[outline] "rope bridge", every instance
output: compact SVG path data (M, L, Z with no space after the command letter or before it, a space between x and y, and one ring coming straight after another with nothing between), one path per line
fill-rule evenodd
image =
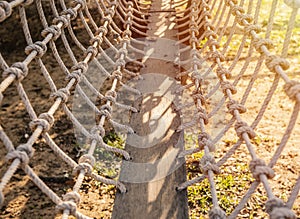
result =
M90 218L82 213L78 205L82 199L80 190L85 182L90 179L115 186L118 190L112 214L113 218L161 218L188 218L187 188L208 180L211 198L209 218L237 218L252 195L262 185L267 197L264 208L272 219L296 218L299 213L300 168L297 162L292 163L294 170L293 186L286 201L277 197L272 185L277 178L274 170L283 152L290 145L289 138L297 133L297 120L300 104L300 85L289 72L289 53L297 25L297 13L300 6L299 0L287 0L283 3L274 0L268 9L263 8L263 1L229 0L162 0L154 1L98 0L50 1L32 0L0 1L0 20L2 27L10 22L15 22L22 27L27 46L18 50L24 50L26 55L19 60L12 56L18 52L10 53L1 48L0 59L3 78L0 85L0 95L2 106L0 136L5 153L5 163L1 162L0 204L6 206L5 196L11 192L7 187L18 170L22 169L35 185L55 203L57 212L65 219L72 215L78 218ZM215 179L227 162L234 166L241 161L233 154L244 148L241 159L247 160L254 180L249 183L249 188L230 213L220 207L219 192ZM55 188L50 188L37 173L37 169L29 163L35 159L34 151L40 149L42 144L47 144L60 163L65 162L76 178L75 185L61 197L56 192ZM123 158L119 180L105 177L94 170L97 161L95 153L99 148ZM68 153L75 144L68 146L67 150L60 146L68 139L56 140L57 136L63 135L55 128L64 115L72 123L84 152L78 160ZM278 144L273 146L272 156L266 157L267 150L255 144L257 132L261 129L261 125L268 126L270 130L280 129L282 134ZM276 29L276 10L283 5L289 15L287 23L285 36L279 45L273 45L271 38ZM127 142L125 148L112 147L103 141L108 128L112 126L119 131L127 133ZM5 109L9 100L18 102L17 111L23 111L20 127L32 129L25 137L8 124L16 118ZM270 115L275 120L284 120L279 128L268 122L268 111L279 92L288 103L281 115ZM185 158L201 152L199 163L202 174L186 180ZM184 132L196 134L197 138L193 147L184 147ZM239 139L221 150L221 142L232 133ZM33 7L43 26L31 26ZM267 10L269 14L264 28L259 25L259 17ZM270 86L260 81L265 72L273 80ZM32 99L32 89L28 89L30 80L39 94ZM42 79L50 90L44 94L40 93L42 84ZM87 111L91 111L93 123L86 125ZM274 46L282 51L272 52ZM31 29L39 29L41 36ZM155 172L149 170L155 163ZM254 110L253 103L260 105ZM82 105L87 107L79 112ZM263 93L257 92L264 87ZM299 144L299 135L295 143ZM149 162L149 166L140 164ZM247 82L243 89L245 77Z

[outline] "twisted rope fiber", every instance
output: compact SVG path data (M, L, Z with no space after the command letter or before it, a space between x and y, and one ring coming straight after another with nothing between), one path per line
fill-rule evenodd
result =
M4 78L0 85L0 99L5 98L5 90L15 82L18 93L31 119L30 126L32 133L26 143L15 147L3 128L0 125L0 137L7 151L6 159L10 162L10 166L2 177L0 185L0 204L4 199L3 190L20 166L30 178L56 205L56 209L62 213L62 218L68 218L70 214L78 218L89 218L76 210L81 198L79 192L86 175L106 184L113 184L123 193L127 190L122 183L98 175L93 172L95 161L94 152L97 146L122 155L128 161L131 156L124 150L106 145L103 140L105 133L104 125L106 120L115 126L133 134L131 127L119 123L111 117L113 105L136 113L136 108L115 102L118 94L117 85L123 85L126 89L139 94L134 88L127 87L122 81L124 73L141 80L139 74L126 69L126 62L132 62L143 67L144 64L129 57L129 51L145 55L142 50L135 48L134 44L147 45L142 41L132 38L133 33L146 37L148 7L137 1L95 1L103 25L98 25L91 14L85 0L75 0L73 6L68 8L63 0L59 0L63 11L59 13L54 1L50 1L51 8L55 17L50 27L47 21L41 0L34 1L44 30L42 32L43 40L33 42L26 17L26 7L34 2L17 0L12 2L0 1L0 22L4 22L10 16L14 8L18 8L25 38L28 45L25 49L26 57L22 62L16 62L9 67L0 53L0 61ZM176 187L179 191L208 178L212 199L212 206L209 213L209 218L226 218L225 210L220 208L214 176L220 173L221 167L244 142L251 157L249 167L255 180L236 208L228 217L235 219L261 181L268 197L265 207L271 218L296 218L295 213L291 211L299 190L299 176L286 204L275 196L268 180L276 175L271 168L276 164L295 126L299 111L300 89L299 82L290 79L285 72L289 66L286 60L297 13L299 7L298 1L285 1L292 9L281 56L273 55L270 51L272 43L269 39L272 27L276 4L273 2L265 40L257 33L262 30L256 25L262 1L258 1L253 20L251 15L253 4L249 2L247 14L243 7L244 1L229 0L223 1L213 0L191 0L191 5L184 10L180 9L188 1L177 1L174 6L177 22L185 22L175 28L190 27L178 33L178 44L188 42L188 46L181 48L180 53L189 51L189 58L183 57L175 63L188 68L178 74L177 79L187 75L189 83L180 89L190 92L191 102L176 109L181 110L193 106L195 111L193 120L180 125L176 131L195 129L198 134L198 143L195 149L181 151L179 158L204 150L204 154L200 161L203 174ZM251 141L256 135L254 130L261 120L278 86L280 78L285 82L284 89L287 96L295 102L294 107L284 134L269 164L258 157ZM49 147L65 162L72 167L77 178L72 191L65 194L62 199L46 185L28 165L31 157L35 154L33 146L41 135ZM74 125L87 139L88 152L80 157L78 163L72 159L54 142L49 133L55 121L54 116L60 107ZM30 64L34 59L37 63L52 92L51 97L54 102L48 111L37 115L21 82L28 77ZM254 121L249 126L240 116L247 111L245 105L264 61L270 72L275 73L274 80ZM93 111L100 116L100 121L92 129L87 130L72 113L67 104L75 85L79 94ZM43 61L48 44L60 68L67 76L67 86L58 89ZM113 79L110 88L105 94L101 94L85 74L92 60L101 72ZM234 123L236 134L239 138L238 142L230 148L222 158L217 162L214 157L217 142L227 133ZM240 102L232 96L237 92L236 87L248 68L255 49L260 54L250 81ZM232 117L214 139L208 132L209 121L219 113L226 101L227 111ZM244 28L244 34L235 57L231 63L225 64L226 53L238 27ZM80 21L87 36L90 40L90 45L86 48L77 37L73 29L72 20ZM251 39L246 60L232 84L229 80L242 55L247 39ZM63 45L72 63L71 71L66 65L57 48L56 40L62 39ZM209 113L206 108L206 102L219 91L224 94L218 104ZM213 72L219 81L207 95L202 88ZM95 105L81 85L84 85L93 93L104 102L101 106ZM221 47L221 40L232 17L234 17L231 31L225 44ZM104 41L116 54L116 59L111 58L102 47ZM102 65L97 59L99 54L114 68L112 72ZM119 41L118 48L106 36L109 32L116 34ZM84 54L82 58L76 58L71 43L75 44ZM205 61L211 63L209 71L202 66ZM121 28L112 18L116 18L123 24ZM205 44L199 49L199 42L205 40ZM66 38L66 29L71 39ZM182 13L187 15L180 17ZM179 38L187 34L187 37Z

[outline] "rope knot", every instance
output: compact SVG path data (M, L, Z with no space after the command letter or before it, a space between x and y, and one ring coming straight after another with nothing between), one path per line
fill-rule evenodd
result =
M101 137L104 137L105 135L105 130L103 126L94 126L91 130L91 132L90 130L92 136L97 135L98 137L99 133ZM91 138L95 140L98 140L93 137Z
M268 56L266 60L266 65L270 71L275 72L276 72L276 67L279 66L284 70L287 70L290 66L289 67L289 62L285 59L275 55L270 55L272 56Z
M111 119L112 115L111 117L112 107L110 105L106 104L104 104L104 105L100 107L99 116L104 116L108 119Z
M264 46L268 49L270 49L274 47L274 46L273 42L269 39L262 39L257 38L253 39L254 46L257 51L262 54L264 53L263 49L261 48Z
M287 82L284 86L284 90L286 94L287 94L289 98L293 100L297 100L297 96L300 92L300 83L297 81L291 80L293 81Z
M130 30L124 30L122 34L122 37L125 38L130 38L132 35L132 31Z
M249 25L245 27L245 31L247 35L250 35L252 31L256 31L254 32L259 33L263 30L262 29L260 25L255 25L251 24L253 25Z
M225 56L218 51L215 51L211 53L211 57L209 58L216 60L216 62L218 58L220 62L224 62L225 60Z
M234 85L227 81L221 81L221 82L220 84L222 89L225 96L227 97L227 90L230 90L232 94L236 94L237 92L237 90Z
M213 156L209 154L205 154L201 159L200 161L202 172L203 170L203 174L207 175L209 170L213 171L215 174L219 174L220 173L220 169L219 168L216 164L216 162Z
M6 158L7 161L13 160L17 158L21 161L22 164L26 165L28 164L30 159L33 155L34 154L34 150L30 145L26 144L21 144L13 151L8 153L5 158Z
M122 81L122 72L119 70L115 70L111 75L111 77L120 81L121 79Z
M72 8L70 8L65 10L61 13L64 15L68 15L67 16L69 15L71 20L72 20L76 19L77 15L77 11Z
M237 20L238 24L242 26L245 25L244 23L248 24L252 22L253 18L251 15L247 14L240 14L242 15L237 15Z
M118 1L116 0L114 0L108 3L112 6L117 6L118 5Z
M128 50L126 48L122 48L118 50L117 54L117 58L120 58L122 54L124 56L122 57L127 57L128 53Z
M210 210L209 215L209 219L226 219L226 213L219 207L214 207Z
M50 97L54 99L61 98L62 102L65 103L66 103L70 95L70 91L69 90L65 88L62 88L56 91L57 92L52 93Z
M81 200L79 193L75 191L71 191L73 192L68 192L67 194L63 195L63 200L66 201L70 201L76 203L74 204L79 204L80 202L80 198Z
M101 32L103 37L104 36L108 33L108 31L107 27L103 26L101 26L97 29L96 34L96 35L100 35Z
M11 15L12 11L11 5L6 1L1 1L0 4L0 22L4 21L7 17Z
M257 181L260 181L260 175L264 174L265 175L270 179L274 177L275 175L273 169L267 166L266 165L264 160L260 159L255 159L251 161L249 166L253 176Z
M90 176L93 170L93 168L90 164L86 163L81 163L77 165L73 170L73 175L77 175L83 170L87 176Z
M117 102L116 101L117 96L117 92L112 90L110 90L106 92L105 96L105 100L111 101L113 103Z
M20 81L24 79L23 78L27 76L28 72L28 68L26 64L22 62L16 62L18 63L14 63L10 68L5 69L3 73L3 77L6 77L10 75L14 75L16 78L16 79Z
M222 75L225 75L226 79L230 79L232 76L231 72L227 69L223 67L218 67L216 71L217 73L218 78L222 80Z
M91 155L87 154L85 154L80 157L78 162L81 163L86 163L92 166L94 166L96 162L95 157Z
M93 59L97 56L98 52L98 49L97 48L93 46L89 46L86 50L85 53L86 55L90 53L91 55L91 59Z
M270 219L295 219L297 218L294 212L288 208L286 206L282 200L278 198L271 198L273 199L269 199L266 203L266 212L270 215Z
M234 100L230 100L227 104L228 112L234 116L234 112L237 110L240 114L245 113L247 110L244 105L243 105L239 103L237 102L239 101Z
M201 132L203 133L198 134L198 144L200 149L203 150L206 145L208 147L210 152L214 152L215 150L215 145L212 144L212 140L209 134L205 132Z
M25 50L26 55L28 55L33 51L35 51L37 53L36 57L40 58L46 53L47 49L47 47L45 43L40 41L38 41L26 47Z
M236 121L235 128L236 132L239 138L242 138L242 136L245 132L246 133L248 134L250 139L254 138L256 135L256 134L253 129L249 126L248 125L246 122L242 121L238 121L237 123Z
M54 41L58 39L61 34L61 30L58 26L54 25L51 25L51 26L44 29L41 33L41 35L45 38L48 34L52 34L53 35L52 38Z
M206 103L205 97L200 93L196 93L192 95L192 97L196 103L198 99L199 100L201 101L201 105L205 105Z
M40 114L39 118L32 121L32 123L31 121L29 125L31 129L31 130L35 130L38 126L41 126L43 128L43 132L45 132L49 131L52 126L54 123L54 117L48 113L44 113Z
M235 16L237 16L239 13L240 15L245 13L245 11L241 6L235 5L232 7L232 14Z
M210 122L209 121L208 117L204 109L203 108L199 108L197 113L195 117L196 117L197 121L198 120L202 119L205 125L206 125Z
M80 10L84 10L82 9L86 8L86 0L74 0L75 5L76 4L79 4L80 6Z
M112 8L107 8L105 11L105 16L108 16L113 17L115 12Z
M90 41L90 45L91 44L97 43L98 48L102 43L103 41L103 37L98 35L94 36Z
M55 18L54 17L53 23L56 25L58 25L58 23L62 23L63 24L63 28L65 28L69 26L70 22L70 18L66 15L65 14L63 15L59 16Z
M56 206L56 210L59 212L63 212L65 210L69 210L71 215L76 215L76 211L77 207L75 203L71 201L65 201L60 203Z
M217 34L212 30L206 30L205 33L205 37L209 39L210 37L214 39L217 39Z
M123 59L117 59L115 63L115 66L118 67L124 67L126 63L127 62Z
M73 70L71 74L66 77L67 80L70 80L74 78L76 81L77 84L81 79L82 75L87 72L88 67L87 63L83 62L81 62L77 63L74 67L73 65L72 69Z

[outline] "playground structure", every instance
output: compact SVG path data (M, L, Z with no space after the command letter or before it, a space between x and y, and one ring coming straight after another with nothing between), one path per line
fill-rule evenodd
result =
M0 20L4 25L11 17L12 11L17 11L27 44L24 59L8 65L5 56L0 54L0 60L3 76L0 86L1 102L12 96L10 89L14 89L14 95L19 97L30 119L28 126L32 130L27 138L15 142L9 138L11 130L5 128L6 124L1 124L0 139L7 152L5 157L7 167L1 176L0 191L1 205L5 202L4 190L17 170L21 168L41 191L45 193L56 205L56 209L67 219L71 214L77 218L90 218L80 212L80 189L86 177L117 187L112 218L169 218L188 218L187 187L205 180L209 181L212 203L209 218L236 218L258 186L262 183L267 196L265 209L271 218L297 218L296 213L292 209L297 203L300 186L299 165L295 164L297 178L286 202L275 196L270 182L275 175L273 169L296 129L300 97L300 86L298 81L290 79L288 56L300 1L284 1L291 12L279 56L271 52L273 44L271 39L278 1L274 0L270 8L268 23L262 28L258 24L262 1L210 0L175 1L171 0L146 1L104 0L94 1L76 0L71 3L63 0L44 2L40 0L10 1L0 1ZM232 212L228 213L219 206L215 177L220 173L224 165L240 147L246 147L250 169L254 180ZM276 92L282 92L279 85L283 82L284 92L293 104L279 143L267 163L258 153L253 141L256 136L255 130L261 123ZM71 190L61 197L45 184L30 164L30 160L34 157L34 150L41 142L41 138L56 155L71 168L76 176L76 182ZM63 113L73 123L77 139L86 151L77 161L70 157L52 137L54 124L59 120L58 112ZM53 98L48 110L37 113L24 82L31 75L30 66L35 61L51 91L46 98ZM95 153L97 147L123 157L119 179L111 179L98 174L93 170L96 163ZM185 157L203 151L199 164L203 174L190 180L186 179ZM107 145L103 139L108 126L127 134L126 145L123 149ZM33 40L25 10L31 6L35 7L42 25L41 40ZM265 64L274 81L264 94L255 93L255 85ZM67 78L66 82L53 80L54 71L46 67L43 57L49 52ZM234 130L238 140L220 156L217 162L215 158L218 143ZM251 96L263 96L255 117L245 120ZM191 132L198 136L194 148L185 148L184 143L184 132ZM239 99L235 97L242 79L248 73L249 80ZM85 41L79 40L77 29L82 30ZM46 4L51 12L45 13ZM58 40L64 48L58 48ZM76 46L80 53L74 52ZM233 53L233 44L237 48Z

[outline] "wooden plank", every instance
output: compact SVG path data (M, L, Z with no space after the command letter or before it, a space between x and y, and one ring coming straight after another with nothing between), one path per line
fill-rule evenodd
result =
M141 74L144 74L144 80L140 82L136 87L144 94L134 101L135 107L139 109L139 112L132 115L130 124L137 133L128 136L125 148L133 158L131 161L123 161L121 166L120 181L124 183L128 192L124 194L118 193L116 195L112 217L114 219L127 219L143 218L147 219L168 218L188 218L188 211L187 194L186 190L178 192L175 187L186 180L185 160L177 158L179 151L183 149L183 132L176 132L177 127L182 123L179 114L174 111L174 105L177 105L175 91L178 87L178 83L173 79L179 70L174 64L178 48L175 44L177 38L174 23L173 15L169 11L171 8L171 0L159 1L153 1L150 10L157 12L150 15L151 23L148 25L152 28L147 32L151 38L148 42L149 46L144 49L148 53L144 59L146 67L141 70Z

